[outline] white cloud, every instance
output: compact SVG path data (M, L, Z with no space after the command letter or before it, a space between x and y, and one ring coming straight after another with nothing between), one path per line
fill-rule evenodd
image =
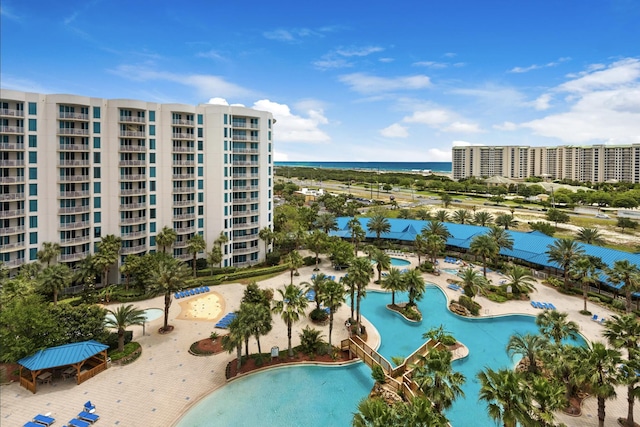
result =
M576 79L567 82L559 86L556 90L576 93L583 93L593 90L613 88L629 84L637 84L640 77L640 60L633 58L628 58L613 63L606 69L599 68L593 72L588 72Z
M552 98L550 94L544 94L540 96L533 102L534 109L538 110L546 110L550 108L550 102Z
M278 29L264 32L263 35L265 38L278 41L289 42L297 42L301 39L305 37L314 36L322 36L319 32L306 28L295 28L291 29Z
M312 62L315 67L323 70L337 68L348 68L353 66L354 64L348 61L343 58L322 58L324 59Z
M226 99L217 97L215 97L209 99L208 104L221 105L228 106L229 104Z
M364 73L355 73L339 76L341 82L346 84L353 90L357 92L366 94L402 90L414 90L427 88L431 86L431 82L428 76L423 75L403 76L390 78L374 76Z
M451 161L452 156L451 149L447 150L432 148L427 150L428 158L427 156L427 161L434 162L447 162Z
M308 109L306 112L307 118L300 115L293 114L289 106L285 104L281 104L265 99L254 102L253 108L259 110L271 112L277 121L275 129L278 142L301 142L316 143L329 141L330 137L323 131L319 127L328 123L328 119L324 116L324 111L317 109Z
M383 58L379 58L379 61L385 63L390 63L396 60L393 58L385 57Z
M342 48L338 48L335 53L340 56L349 57L355 56L360 57L367 56L373 53L380 52L384 50L384 48L376 46L367 46L365 47L356 47Z
M457 55L456 53L448 52L449 53L445 53L443 56L450 58L456 57Z
M364 57L374 53L384 51L384 48L377 46L372 46L356 47L352 46L350 47L341 47L322 56L320 60L314 61L312 64L316 67L323 70L334 68L343 68L352 67L354 63L344 58L351 58ZM383 62L388 62L393 60L386 58L384 58L379 60Z
M474 123L468 123L456 121L441 129L446 132L469 133L479 133L484 132L479 126L478 124Z
M396 123L389 126L385 128L380 130L379 133L383 136L389 138L407 138L409 135L407 128L401 125Z
M4 5L0 5L0 16L17 22L21 22L21 18L10 9L12 8L7 7L6 4Z
M529 66L523 67L518 66L513 68L508 72L515 73L525 73L533 70L545 68L554 67L558 65L563 62L569 61L572 58L566 57L562 57L557 60L544 64L533 64Z
M501 124L492 126L494 129L502 131L512 131L517 129L518 125L512 122L506 121Z
M416 111L410 116L403 118L403 122L410 123L419 123L428 125L432 127L437 127L452 120L452 113L446 110L442 109L432 109L434 110L420 111Z
M225 60L225 58L216 51L214 50L208 50L210 51L202 52L198 52L196 55L197 57L218 60Z
M414 66L419 66L428 68L433 69L441 69L446 68L450 65L449 64L444 62L426 61L421 61L411 64Z
M455 140L452 142L452 146L469 146L476 145L470 142L459 140Z

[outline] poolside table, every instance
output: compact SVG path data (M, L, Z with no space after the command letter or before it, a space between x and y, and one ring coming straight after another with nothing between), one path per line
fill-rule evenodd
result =
M52 373L48 371L37 376L37 378L42 384L47 383L51 383L52 377Z

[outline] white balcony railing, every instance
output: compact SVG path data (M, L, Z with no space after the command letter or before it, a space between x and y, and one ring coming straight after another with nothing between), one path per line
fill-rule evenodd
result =
M89 148L90 149L88 144L66 144L63 143L59 144L59 151L89 151Z
M15 183L19 183L24 182L24 176L9 176L5 177L0 177L0 183L8 184Z
M90 176L88 175L66 175L62 176L59 176L58 179L59 182L85 182L90 181Z
M89 190L86 190L82 191L68 191L60 192L59 198L71 198L84 197L88 197L90 196L90 192Z
M146 123L146 117L130 116L121 115L119 119L120 122L131 123Z
M75 128L58 128L57 131L57 135L75 135L88 136L89 134L89 130L87 129Z
M126 204L120 205L120 209L123 210L130 210L145 209L147 205L145 204L147 203L132 203L130 204Z
M24 117L24 112L23 110L9 109L0 109L0 116L22 117Z
M195 187L174 187L173 190L174 193L178 193L182 194L187 193L192 193L195 191Z
M132 145L122 144L124 145L120 145L119 150L122 152L142 152L146 151L146 146L142 145Z
M136 188L134 189L122 189L120 190L120 194L124 196L129 195L140 195L148 193L146 188Z
M25 226L23 225L19 225L21 226L7 227L1 227L0 230L0 236L4 236L21 233L25 231Z
M60 119L82 120L86 121L90 120L88 114L72 112L59 112L58 117Z
M15 150L17 151L24 150L24 144L22 143L0 143L0 150Z
M62 166L89 166L91 162L87 159L73 160L62 159L64 160L59 160L59 165Z
M172 134L172 139L181 140L191 140L195 138L195 135L192 133L175 132L173 133Z
M23 192L19 192L21 193L10 193L0 194L0 201L2 201L23 200L25 197L25 193Z
M146 251L147 247L145 243L145 245L139 245L131 247L122 247L120 253L124 255L126 254L137 253Z
M91 236L87 234L87 235L70 238L62 239L60 240L60 244L68 246L77 244L87 242L90 240Z
M0 160L0 167L13 167L24 166L24 160Z
M144 160L120 160L119 162L119 166L123 167L126 166L139 166L146 165L146 161Z
M84 228L88 228L90 225L89 221L79 221L77 222L72 222L68 223L60 224L59 228L62 230L79 229Z
M24 133L24 127L12 126L0 126L0 133L22 134Z
M136 174L132 175L120 175L120 180L123 181L137 181L146 180L146 175L142 174Z
M89 255L90 251L84 251L86 252L81 252L68 254L64 254L60 255L61 262L62 261L72 261L79 260L85 258Z
M193 120L181 119L173 119L172 121L173 125L181 125L194 126L194 122Z
M120 224L136 224L143 223L147 221L147 218L145 217L136 217L134 218L121 218L120 220Z
M124 137L141 138L145 138L147 134L143 131L137 131L121 130L120 133L120 137Z
M88 205L84 205L82 206L64 207L60 207L58 211L60 215L61 214L83 213L87 213L90 212L90 206Z
M179 201L174 200L172 205L176 207L191 206L195 204L195 200L193 199L191 200L177 200Z

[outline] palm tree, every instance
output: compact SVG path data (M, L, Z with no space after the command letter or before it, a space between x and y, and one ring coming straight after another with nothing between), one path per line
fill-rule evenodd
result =
M420 232L427 237L430 235L435 235L439 236L445 240L452 236L447 227L442 221L436 220L430 220Z
M381 283L382 279L382 270L388 270L391 265L391 257L384 251L376 249L374 253L374 259L376 263L376 268L378 272L378 283Z
M415 305L415 301L420 301L426 289L425 282L419 270L415 269L411 269L403 274L404 286L408 292L408 296L409 300L408 305L411 306Z
M608 275L610 281L616 284L621 284L621 289L625 292L626 300L626 312L630 314L631 310L632 293L636 291L640 288L640 270L637 265L630 263L627 259L615 261L613 269L606 269L607 277Z
M524 267L515 264L506 269L506 285L511 287L514 294L518 295L523 293L528 294L536 289L536 279L530 274L530 270Z
M251 335L256 339L259 355L261 352L260 337L269 333L272 329L272 314L269 306L261 303L242 302L237 316L240 324L240 327L246 331L244 338L245 340L245 352L248 357L249 351L248 342Z
M58 257L61 252L61 246L57 243L47 242L43 242L42 248L39 252L38 250L36 255L38 260L42 263L46 264L47 267L50 266L51 262L56 262Z
M112 316L105 317L105 326L116 329L118 334L118 351L120 352L124 351L124 341L126 329L130 326L137 325L144 325L146 318L144 311L137 308L132 304L127 305L121 305L116 310L107 310Z
M371 216L366 225L368 231L376 234L376 240L379 244L381 234L390 233L391 227L389 220L385 217L383 213L379 211L374 211L373 215Z
M163 253L166 253L168 248L169 250L177 238L177 232L171 228L164 226L160 232L156 236L156 244L161 247Z
M483 226L483 227L493 222L494 218L492 214L488 212L484 211L479 211L474 214L473 218L473 222L477 225Z
M399 269L392 267L389 271L386 277L382 280L381 287L386 290L390 290L392 294L392 306L395 306L395 292L399 291L398 292L406 290L405 286L405 282L403 276Z
M355 299L356 301L355 295L357 290L357 286L355 282L352 277L351 278L348 274L343 278L342 283L345 288L345 292L350 295L350 316L349 320L352 322L355 322L354 311L355 313Z
M587 255L586 256L579 257L570 270L570 274L579 280L581 284L583 292L583 310L587 311L588 292L590 284L596 282L597 278L596 273L598 264L592 261L592 257Z
M605 321L605 330L603 334L607 339L610 345L617 349L625 348L627 352L627 359L623 366L623 380L627 385L628 413L625 426L634 427L634 416L633 412L634 402L639 390L636 386L639 379L637 375L639 354L638 346L640 343L640 326L634 314L627 314L622 316L613 315L611 320Z
M306 247L315 254L315 266L314 271L319 270L319 254L325 252L328 247L329 242L327 234L323 231L319 229L314 230L306 236L305 241Z
M328 337L329 347L332 348L332 339L331 341L333 326L334 314L345 301L345 292L343 286L339 283L332 280L329 280L325 282L321 296L321 302L325 307L329 308L329 333Z
M121 247L121 238L111 234L102 237L100 242L98 244L98 252L94 255L93 260L96 267L102 274L102 284L104 287L108 286L108 274L112 265L118 261L118 259Z
M193 273L194 278L197 277L196 266L197 268L197 254L205 250L206 248L206 243L202 235L198 234L195 234L188 240L186 248L187 252L193 255L192 263Z
M68 287L71 283L72 277L72 273L67 264L56 264L46 267L43 271L40 280L41 284L45 292L52 293L54 305L57 305L59 292Z
M361 334L361 317L360 306L361 300L366 294L366 289L373 275L370 261L366 258L362 257L363 258L356 258L348 269L347 276L348 274L349 280L354 284L356 292L356 308L357 316L356 320L357 328L357 334Z
M444 222L450 222L450 218L449 213L445 210L441 209L441 210L436 211L435 216L434 216L437 221Z
M303 259L301 255L296 250L292 250L285 258L285 262L288 266L290 271L290 284L293 284L293 280L294 272L297 272L297 269L303 265Z
M562 384L553 378L548 379L543 376L536 376L531 379L529 384L532 401L530 407L532 418L535 426L555 426L555 417L554 412L564 408L565 404L564 393Z
M268 252L268 248L272 241L273 241L275 233L267 226L268 227L264 227L260 230L258 234L259 238L265 242L265 256Z
M207 255L207 261L209 265L210 271L210 275L213 275L213 269L214 265L220 265L222 261L223 256L220 247L216 246L215 245Z
M482 258L483 264L483 274L486 279L487 273L487 259L492 259L496 257L498 253L499 249L494 239L489 235L489 234L475 235L471 241L469 249L471 253Z
M517 227L519 222L515 219L514 215L510 214L498 214L495 220L496 225L501 226L506 230L508 230L511 228L515 228Z
M538 355L542 359L545 367L545 371L548 371L551 377L563 384L565 390L564 393L563 404L566 406L570 405L570 397L577 392L579 384L578 378L576 374L580 364L584 362L580 359L580 355L576 346L563 344L559 342L553 345L549 345Z
M319 310L323 290L325 283L329 281L329 277L324 274L325 273L320 272L311 278L311 283L307 282L301 282L299 286L306 286L309 291L313 291L314 295L314 301L316 305L316 309Z
M292 324L298 321L303 314L308 304L308 301L301 288L298 286L291 284L277 290L281 297L281 300L276 300L272 309L274 313L279 314L287 326L288 348L288 353L289 357L293 357L292 338Z
M425 236L422 234L417 234L414 241L414 250L416 254L418 257L418 265L421 265L421 255L426 253L427 249L426 240Z
M352 425L354 427L365 427L392 426L395 418L392 409L380 398L368 398L360 401L358 405L358 412L354 414Z
M182 261L166 256L161 256L156 269L152 270L151 277L151 281L154 291L159 294L164 294L164 324L161 330L166 333L172 329L168 324L169 311L172 300L172 295L176 292L184 288L190 275L187 266Z
M575 240L567 238L556 239L553 244L548 245L546 253L549 261L553 262L560 266L563 270L564 280L564 286L565 290L568 290L568 280L569 272L573 264L577 259L585 254L584 250Z
M605 415L605 400L617 397L614 386L619 382L617 366L621 363L621 354L618 350L612 349L608 349L602 342L594 342L591 347L580 347L581 357L582 362L579 367L578 374L583 382L587 384L592 394L596 395L598 406L598 413L599 427L604 427Z
M488 283L485 277L481 275L472 268L467 268L459 271L459 276L461 280L465 295L466 295L473 299L477 293L484 293L486 287Z
M236 362L237 363L236 368L239 372L242 362L242 347L245 340L246 332L243 328L238 317L235 317L229 325L229 333L223 336L221 340L221 344L223 349L231 353L235 350L237 355Z
M498 248L498 254L503 248L506 249L513 250L514 241L509 232L506 230L496 226L492 225L487 233L495 242Z
M589 244L600 246L604 245L604 240L600 232L597 228L580 228L576 235L576 240Z
M563 339L574 338L579 334L579 326L575 321L567 321L568 313L561 312L554 310L546 310L536 316L536 324L542 334L548 338L553 340L557 347L560 345Z
M222 247L229 241L229 237L226 235L224 231L221 231L218 237L214 240L214 244L218 245L221 249L222 250ZM225 253L224 252L224 251L221 252Z
M324 213L319 215L318 216L314 225L328 235L330 231L337 230L338 228L336 218L333 214L329 213Z
M446 248L446 241L451 235L444 223L440 221L433 220L428 222L421 232L425 237L425 246L428 253L431 254L431 262L435 265L437 254Z
M423 208L419 208L416 212L415 214L417 219L424 221L430 219L431 215L429 211L429 210Z
M486 400L489 416L497 422L502 422L504 427L514 427L519 423L525 426L530 425L531 421L529 414L529 405L531 401L531 393L524 383L521 375L514 371L509 369L502 369L497 371L488 368L477 375L481 385L479 396L480 400Z
M419 356L420 363L415 366L412 377L420 389L433 404L436 411L440 413L450 408L457 397L465 395L461 387L466 380L465 376L458 372L453 371L451 366L452 354L450 351L433 348L424 356Z
M460 209L453 212L453 221L457 223L463 224L468 223L472 220L472 216L470 212L466 209Z
M506 347L507 352L511 357L515 354L519 354L528 360L528 372L531 374L538 374L537 356L546 346L548 342L543 336L539 335L517 333L511 336Z
M357 256L358 248L358 244L365 239L366 233L363 228L358 218L354 217L348 221L347 226L350 231L351 238L351 242L354 247L354 255Z

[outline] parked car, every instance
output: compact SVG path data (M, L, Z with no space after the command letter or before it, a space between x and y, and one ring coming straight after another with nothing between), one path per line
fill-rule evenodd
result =
M609 215L601 213L597 213L596 215L595 213L595 218L605 219L609 219L610 217Z

